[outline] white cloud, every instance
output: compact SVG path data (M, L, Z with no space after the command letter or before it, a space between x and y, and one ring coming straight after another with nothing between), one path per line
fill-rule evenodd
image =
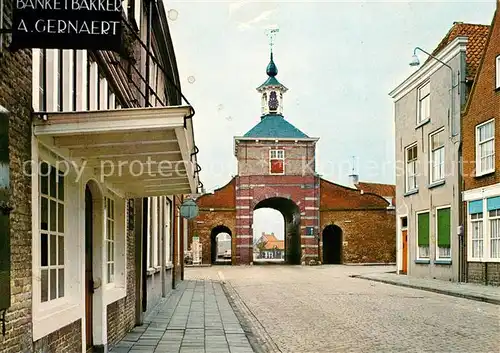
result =
M267 21L275 11L276 10L267 10L262 12L257 16L250 20L245 22L240 22L238 25L238 29L243 30L249 29L253 27L253 25L255 25L262 22Z

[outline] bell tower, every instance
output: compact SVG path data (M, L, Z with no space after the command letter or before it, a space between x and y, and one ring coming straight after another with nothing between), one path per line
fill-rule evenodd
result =
M268 34L270 49L270 61L266 69L266 73L268 76L267 80L263 84L256 89L261 95L261 113L263 117L270 115L283 115L283 95L288 89L277 80L276 77L278 73L278 70L273 58L273 53L274 39L279 30L280 29L270 29Z

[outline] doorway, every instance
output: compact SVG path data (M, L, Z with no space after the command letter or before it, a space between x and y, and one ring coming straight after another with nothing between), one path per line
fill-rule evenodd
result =
M402 217L401 220L401 229L402 251L402 268L401 273L403 274L407 274L408 268L408 238L407 221L407 217Z
M335 225L328 225L323 231L323 264L342 264L343 260L343 238L342 229Z
M92 192L87 184L85 191L85 302L86 324L86 352L92 351L93 343L93 264L93 201Z

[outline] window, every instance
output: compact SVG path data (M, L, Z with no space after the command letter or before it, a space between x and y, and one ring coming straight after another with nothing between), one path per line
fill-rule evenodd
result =
M284 174L284 150L270 150L270 174Z
M445 147L445 133L443 129L430 135L430 148L431 152L430 156L431 182L432 183L439 181L444 180L444 175Z
M417 181L417 145L415 144L406 149L406 163L405 167L406 181L406 191L408 192L412 191L417 190L418 186Z
M115 275L115 201L109 198L106 198L106 251L107 279L107 283L113 283Z
M494 120L491 120L482 124L481 124L476 127L476 175L478 176L492 172L495 170L495 161Z
M430 83L428 82L418 89L418 99L417 120L417 124L424 122L430 118Z
M447 259L451 258L451 209L448 207L444 208L438 208L436 217L437 225L437 259Z
M498 56L497 56L495 60L496 72L496 84L495 88L498 89L500 88L500 55Z
M486 203L484 199L471 201L468 202L469 223L469 228L468 232L470 247L469 254L469 258L474 261L490 261L497 262L500 258L500 196L486 198Z
M40 202L39 206L40 214L40 238L41 302L45 302L64 297L65 289L65 244L64 240L65 224L65 206L64 201L65 193L64 174L55 168L44 162L40 163L39 198Z
M429 246L429 212L423 212L417 214L417 227L418 237L417 241L418 245L418 258L423 259L429 259L430 255Z
M489 215L490 237L490 259L500 259L500 209L499 209L489 211Z

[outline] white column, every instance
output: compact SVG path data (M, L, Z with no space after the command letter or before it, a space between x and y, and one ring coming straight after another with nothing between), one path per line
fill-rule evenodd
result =
M153 197L152 200L152 205L151 209L152 215L152 265L154 267L158 265L158 210L158 197Z
M82 50L78 50L76 53L77 58L76 62L77 68L77 73L76 82L77 80L76 88L77 92L76 109L77 111L81 111L86 110L87 106L87 87L89 83L89 79L87 76L87 62L88 58L87 55L87 51Z
M64 82L63 97L63 106L65 111L73 111L73 50L63 50L63 78Z

